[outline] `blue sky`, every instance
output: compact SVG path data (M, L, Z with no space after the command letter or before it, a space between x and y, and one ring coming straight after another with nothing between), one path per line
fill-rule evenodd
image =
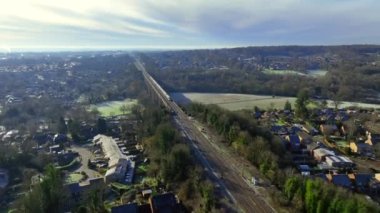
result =
M380 1L376 0L111 0L1 0L0 15L0 49L4 50L15 49L40 49L91 48L98 49L151 48L208 48L246 46L279 45L315 45L350 44L380 44Z

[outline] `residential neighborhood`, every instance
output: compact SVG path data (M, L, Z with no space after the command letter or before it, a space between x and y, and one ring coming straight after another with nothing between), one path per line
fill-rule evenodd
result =
M301 120L295 118L292 112L284 110L277 110L270 112L260 112L260 116L256 113L254 113L255 118L266 124L270 125L271 132L279 138L292 155L294 165L302 175L311 177L319 178L332 184L371 196L376 200L379 200L379 195L380 155L378 143L379 141L378 123L374 124L373 120L379 120L380 116L378 110L346 109L335 110L330 108L324 108L322 109L314 109L311 113L316 115L311 120L306 123Z

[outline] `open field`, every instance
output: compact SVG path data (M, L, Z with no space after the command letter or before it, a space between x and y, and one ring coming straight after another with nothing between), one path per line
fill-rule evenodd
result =
M111 101L105 102L90 106L91 109L95 108L99 111L101 115L106 117L109 116L113 116L125 114L129 114L131 111L132 107L136 105L138 103L136 99L126 99L122 101ZM125 105L127 110L124 112L123 113L120 108L124 105Z
M369 108L380 109L380 105L378 104L361 103L359 102L341 102L341 105L340 103L339 108L355 107L362 108ZM327 103L328 101L328 107L332 107L333 109L334 105L333 101L328 100Z
M307 70L307 75L310 76L316 77L325 76L328 71L326 70Z
M277 108L283 108L285 103L288 100L293 106L296 98L292 97L280 97L276 96L274 97L270 96L254 95L240 94L218 93L172 93L170 95L175 102L182 104L187 104L191 102L199 102L205 104L214 104L218 105L223 108L234 111L238 110L247 109L253 109L255 105L260 108L265 109L272 107Z
M329 71L323 70L307 70L306 73L298 72L300 71L290 70L280 70L266 69L262 72L269 75L298 75L314 77L320 77L326 75L326 73Z
M306 74L293 70L278 70L270 69L266 69L262 72L269 75L306 75Z
M205 104L214 104L218 105L223 108L234 111L238 110L247 109L252 109L256 106L262 109L275 108L279 109L283 109L284 105L287 100L291 103L293 108L295 103L296 97L287 97L256 95L241 94L223 93L171 93L170 95L174 101L180 104L186 105L192 102L197 102ZM372 104L353 102L342 102L339 106L339 108L344 108L352 106L363 108L371 108L380 109L380 105L376 104ZM307 106L310 108L314 108L319 107L317 103L312 102ZM329 107L334 107L333 101L327 101Z

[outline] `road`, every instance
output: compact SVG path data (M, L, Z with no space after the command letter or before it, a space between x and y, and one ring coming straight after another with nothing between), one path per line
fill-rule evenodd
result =
M159 86L154 80L146 71L142 64L137 60L135 64L138 69L142 72L148 86L155 92L166 107L175 114L174 119L176 121L178 129L184 133L188 137L190 145L197 158L201 163L214 182L216 184L221 188L225 196L231 202L238 206L240 211L247 212L262 212L267 213L276 212L254 189L247 180L243 178L242 171L239 166L236 159L231 159L231 155L224 155L219 152L208 139L196 126L175 102L171 101L165 93Z

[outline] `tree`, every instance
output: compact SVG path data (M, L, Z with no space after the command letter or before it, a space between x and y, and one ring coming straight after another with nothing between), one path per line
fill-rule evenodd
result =
M32 191L25 196L21 203L21 209L25 212L32 212L30 213L39 212L54 213L63 212L63 208L66 197L66 194L63 188L63 182L60 171L52 165L48 165L45 171L45 175L43 181L39 185L35 186Z
M65 121L63 117L61 116L59 119L58 123L57 128L58 133L63 134L67 134L67 126Z
M309 100L309 96L307 91L305 90L301 90L298 94L295 106L296 108L295 107L296 116L302 119L306 119L308 115L308 111L307 106Z
M126 116L126 114L130 108L131 107L129 107L125 104L124 104L120 106L120 110L124 116L125 114Z
M284 107L284 111L285 110L291 111L292 109L291 103L287 100L285 103Z
M99 118L97 121L97 129L100 134L104 134L107 133L107 127L106 120L102 118Z

